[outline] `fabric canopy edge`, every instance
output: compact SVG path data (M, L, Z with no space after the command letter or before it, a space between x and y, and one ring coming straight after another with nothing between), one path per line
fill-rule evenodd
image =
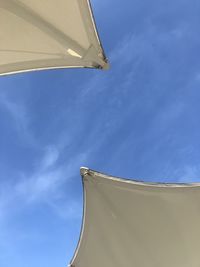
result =
M32 72L39 72L47 70L56 70L63 69L61 70L72 69L93 69L108 70L109 68L109 63L105 65L103 66L105 67L99 66L101 65L87 66L55 66L43 67L39 67L27 69L16 70L3 72L0 72L0 77L3 76L15 75L20 74ZM45 60L44 61L45 63Z
M97 176L102 178L103 179L107 180L118 181L123 183L127 183L144 186L159 187L200 187L200 183L174 183L156 182L146 182L142 180L133 179L129 178L123 178L103 173L90 169L86 167L80 167L80 173L83 178L83 179L87 176Z
M78 241L73 255L71 260L68 265L68 267L75 267L74 262L77 255L79 251L80 247L82 243L82 239L84 234L85 229L85 225L86 209L86 196L85 181L85 177L90 170L89 168L85 167L80 167L80 173L82 180L82 189L83 195L82 200L83 198L82 204L83 202L82 209L82 216L81 227Z
M97 25L95 19L92 6L91 4L91 0L87 0L88 5L90 14L91 14L91 18L94 28L96 36L97 39L101 48L101 52L103 61L103 64L100 66L99 67L100 69L107 70L110 68L110 63L109 65L108 58L106 56L103 45L102 44L99 34Z

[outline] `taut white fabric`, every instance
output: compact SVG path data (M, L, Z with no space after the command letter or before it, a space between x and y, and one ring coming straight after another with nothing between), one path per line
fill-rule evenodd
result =
M20 72L39 69L75 67L107 68L108 66L103 50L98 37L90 5L89 0L0 0L0 75L4 74Z
M71 265L77 267L166 267L199 267L200 263L200 186L195 184L151 184L119 179L114 177L110 177L82 167L81 171L83 178L85 199L84 206L84 215L82 231L80 241L73 259Z

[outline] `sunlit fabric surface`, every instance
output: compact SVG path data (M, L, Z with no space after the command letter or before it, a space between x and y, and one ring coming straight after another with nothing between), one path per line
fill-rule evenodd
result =
M36 0L0 0L0 74L5 74L40 69L55 68L78 67L107 68L107 62L101 45L97 33L90 5L89 0Z
M199 252L200 242L200 186L196 184L151 184L119 179L114 177L107 176L82 167L81 172L83 177L85 201L84 204L84 214L82 232L76 252L72 260L71 265L77 267L122 267L128 267L132 266L141 267L187 267L189 266L198 267L200 262L200 256Z

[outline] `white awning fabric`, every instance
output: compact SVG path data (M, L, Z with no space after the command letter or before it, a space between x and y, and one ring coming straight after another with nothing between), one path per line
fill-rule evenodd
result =
M40 69L59 68L78 67L101 68L106 69L108 64L99 39L95 25L89 0L8 0L0 0L0 75Z
M111 177L85 168L81 168L84 186L84 216L81 237L75 254L70 266L79 267L139 267L199 267L200 261L200 184L153 184L120 179L115 177Z

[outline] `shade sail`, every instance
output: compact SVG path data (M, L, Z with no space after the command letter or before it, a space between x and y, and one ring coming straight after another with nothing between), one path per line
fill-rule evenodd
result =
M6 74L26 71L40 69L56 68L79 67L102 68L107 68L108 66L96 29L89 0L8 0L0 0L0 74Z
M120 179L115 177L111 177L82 167L81 172L83 177L85 201L84 202L84 214L82 231L79 244L70 266L81 267L128 267L132 266L139 267L199 267L200 261L200 186L195 184L152 184Z

